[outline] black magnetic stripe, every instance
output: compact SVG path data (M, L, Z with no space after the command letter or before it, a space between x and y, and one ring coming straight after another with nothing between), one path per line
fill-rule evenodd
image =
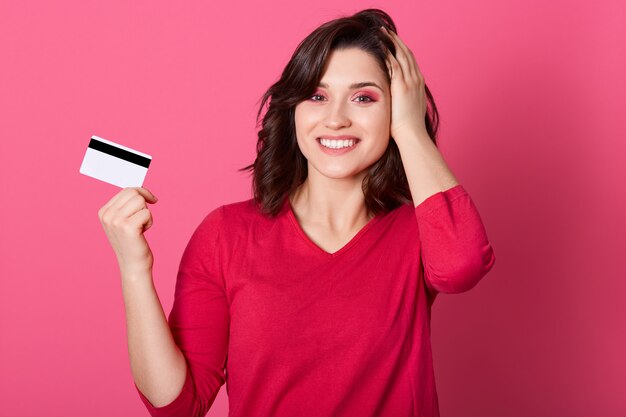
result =
M142 156L106 143L97 140L92 138L90 142L88 147L93 149L116 157L143 167L148 168L151 161L151 159Z

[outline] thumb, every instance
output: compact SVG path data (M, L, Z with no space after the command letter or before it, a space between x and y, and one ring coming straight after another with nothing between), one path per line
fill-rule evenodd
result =
M151 192L146 188L141 187L137 187L137 191L142 195L147 202L153 204L157 202L158 198Z

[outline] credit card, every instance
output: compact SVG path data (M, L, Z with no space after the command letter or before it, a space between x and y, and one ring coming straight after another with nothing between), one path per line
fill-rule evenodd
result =
M79 172L90 177L112 184L121 188L142 186L150 164L152 157L149 155L97 136L92 136L80 168Z

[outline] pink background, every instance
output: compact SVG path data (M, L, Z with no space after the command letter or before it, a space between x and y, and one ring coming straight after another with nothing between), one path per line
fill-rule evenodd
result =
M415 54L443 118L439 146L450 166L477 205L498 259L496 268L471 292L438 298L433 309L432 342L442 416L626 416L626 359L625 176L626 8L621 0L591 1L498 0L460 1L315 1L312 7L289 1L250 2L80 1L0 1L0 400L2 416L147 416L133 386L128 359L123 299L116 261L97 217L97 210L119 190L78 173L90 136L97 135L153 155L153 162L144 185L161 199L152 209L156 224L146 235L156 256L154 280L167 315L171 308L178 262L191 233L206 213L219 205L250 198L250 177L235 170L254 161L256 140L255 117L259 96L276 80L298 43L322 22L368 7L383 7L396 22L401 36ZM224 386L208 416L227 416L228 405Z

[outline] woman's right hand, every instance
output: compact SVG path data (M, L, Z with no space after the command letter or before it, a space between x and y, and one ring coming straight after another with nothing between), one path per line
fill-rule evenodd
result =
M147 230L152 226L153 222L151 213L147 207L147 203L155 204L158 199L147 189L140 187L129 187L122 190L113 197L98 211L98 215L110 243L115 253L122 272L144 272L151 269L153 264L153 255L143 234Z

